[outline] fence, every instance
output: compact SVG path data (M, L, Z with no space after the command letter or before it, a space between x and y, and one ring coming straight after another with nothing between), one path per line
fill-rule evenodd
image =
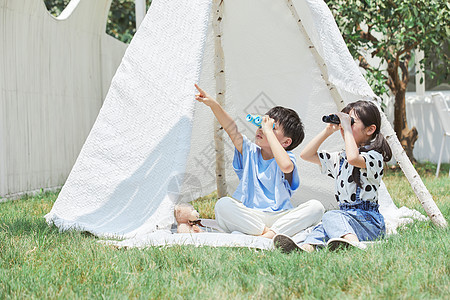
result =
M443 132L441 126L437 112L431 100L431 96L432 92L426 92L424 96L417 96L416 93L407 93L406 98L407 121L410 128L414 126L417 128L419 137L414 147L414 156L419 161L429 161L435 163L438 161ZM393 123L394 115L394 99L390 98L387 102L387 107L385 111L390 122ZM447 139L442 158L442 162L446 163L450 163L450 139ZM442 91L448 104L450 100L450 91Z

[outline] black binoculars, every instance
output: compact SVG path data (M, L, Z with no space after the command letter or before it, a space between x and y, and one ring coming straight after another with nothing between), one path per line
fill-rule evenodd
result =
M322 121L326 123L336 124L338 125L340 124L340 120L338 116L335 114L329 114L331 115L324 116L322 117ZM351 125L353 125L355 121L353 120L355 119L351 118Z

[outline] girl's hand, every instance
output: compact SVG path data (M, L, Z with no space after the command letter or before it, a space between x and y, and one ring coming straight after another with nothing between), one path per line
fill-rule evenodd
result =
M273 130L274 119L270 118L268 115L264 115L261 124L261 128L263 132L264 136L265 135L269 132L272 132Z
M196 94L195 97L196 100L203 103L209 107L210 107L215 104L217 104L216 100L210 96L196 84L195 85L195 86L199 92L199 94Z
M344 130L350 130L351 132L351 119L350 115L342 112L340 112L336 113L340 120L341 126Z
M328 123L325 129L326 133L329 135L330 135L339 130L341 125L337 124Z

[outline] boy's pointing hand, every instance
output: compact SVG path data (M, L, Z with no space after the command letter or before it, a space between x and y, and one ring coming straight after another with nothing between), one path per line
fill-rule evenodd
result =
M200 92L199 93L195 95L195 99L200 102L201 102L210 107L212 105L216 103L217 102L202 89L196 84L195 85L196 89Z

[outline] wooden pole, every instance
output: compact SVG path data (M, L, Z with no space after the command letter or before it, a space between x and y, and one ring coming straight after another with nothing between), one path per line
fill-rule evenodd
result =
M424 59L424 51L417 49L415 51L415 65L416 71L418 68L418 71L415 76L416 86L416 92L417 96L425 96L425 76L424 72L420 66L420 61Z
M381 132L385 137L392 150L394 157L404 173L419 200L427 214L434 224L441 227L447 227L447 223L441 212L418 174L400 143L395 132L383 112L381 112L382 120Z
M335 86L329 81L328 73L327 68L325 62L318 52L311 40L307 32L304 27L296 9L293 4L291 0L285 0L292 14L295 19L300 31L304 37L309 48L311 52L321 71L321 75L325 82L329 90L331 95L335 102L339 110L340 110L345 106L344 102Z
M381 112L382 120L381 132L385 137L392 150L394 157L404 173L416 195L430 218L435 225L442 227L447 227L447 223L446 221L420 177L406 154L389 122L383 112ZM323 78L337 107L338 110L341 110L345 104L341 96L334 85L329 80L327 67L324 61L313 44L303 25L298 13L291 0L285 0L292 14L295 19L300 31L305 38L309 48L317 63L321 72Z
M213 28L215 44L215 68L216 90L216 99L223 108L225 104L225 93L226 87L225 70L224 55L221 38L222 36L222 32L221 23L223 15L223 0L214 0L213 7ZM225 159L223 133L225 131L216 118L214 121L214 135L216 158L216 177L217 191L218 199L227 195L227 188L225 172Z
M144 19L146 14L146 1L144 0L135 0L135 6L136 30L137 30Z

